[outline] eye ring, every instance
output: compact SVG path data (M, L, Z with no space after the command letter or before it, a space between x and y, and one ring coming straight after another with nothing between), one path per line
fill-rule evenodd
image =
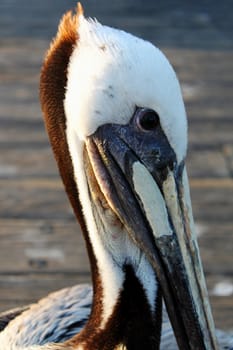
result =
M160 122L159 116L157 112L151 109L144 108L140 108L136 113L136 123L139 129L140 129L143 131L147 132L155 130L158 126Z

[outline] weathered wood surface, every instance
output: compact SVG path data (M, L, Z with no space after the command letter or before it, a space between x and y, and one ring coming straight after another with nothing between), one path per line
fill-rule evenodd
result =
M54 33L61 14L68 8L74 6L74 2L69 0L50 1L42 0L37 2L28 0L14 1L2 0L0 6L0 111L0 310L31 302L45 295L50 291L79 282L90 281L88 261L82 237L64 192L44 129L38 98L39 71L45 51ZM102 0L97 2L88 0L84 4L89 15L95 16L104 23L122 28L153 41L165 51L176 69L181 82L189 119L190 146L187 160L190 177L194 213L196 220L200 246L215 318L217 326L226 329L233 329L233 150L233 50L233 31L231 18L233 5L230 1L212 1L208 6L199 1L188 4L184 1L147 1L143 6L141 1L122 0L114 3ZM226 287L220 288L224 281Z

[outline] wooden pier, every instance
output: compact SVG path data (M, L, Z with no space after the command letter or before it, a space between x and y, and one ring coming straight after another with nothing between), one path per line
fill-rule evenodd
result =
M0 9L0 183L0 311L17 306L30 303L56 289L82 282L90 281L89 266L83 239L63 189L44 127L38 99L38 88L40 69L44 54L52 37L55 33L59 19L64 11L75 6L75 2L70 0L47 1L11 0L1 0ZM223 329L233 329L233 32L232 21L233 3L226 1L211 1L209 7L199 0L189 4L185 1L153 1L129 0L112 2L104 1L84 0L87 15L98 17L101 22L127 30L153 42L165 52L175 68L182 86L189 122L189 150L187 162L190 179L193 208L205 272L216 325Z

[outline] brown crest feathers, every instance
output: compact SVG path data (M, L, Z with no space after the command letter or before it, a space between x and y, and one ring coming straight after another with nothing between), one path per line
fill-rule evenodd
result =
M80 17L80 15L84 15L84 10L81 3L79 1L77 4L77 13Z
M77 190L74 178L72 160L71 162L66 136L66 118L63 103L65 96L65 90L67 83L67 71L71 55L78 40L78 27L79 17L81 13L79 8L78 11L74 14L70 11L64 15L60 23L56 37L52 42L46 56L41 70L40 89L40 99L46 127L58 166L62 178L67 192L75 212L83 229L85 228L85 225Z
M80 3L78 3L77 7L77 11L74 15L72 11L69 11L65 13L61 20L59 25L57 34L50 46L50 48L47 53L47 59L50 55L52 51L53 52L57 47L61 45L62 42L69 42L74 44L78 39L78 34L79 16L83 14L83 10Z
M71 204L78 220L85 238L89 256L92 267L92 274L94 286L96 284L94 278L97 274L97 266L87 231L85 219L82 210L82 206L79 198L79 194L74 172L72 161L69 150L66 131L67 123L64 107L64 102L67 83L67 75L70 58L77 43L78 39L79 18L83 13L82 6L78 3L76 13L68 12L64 15L60 23L56 37L51 44L46 56L41 70L40 85L40 98L45 124L50 141L59 170L62 179Z

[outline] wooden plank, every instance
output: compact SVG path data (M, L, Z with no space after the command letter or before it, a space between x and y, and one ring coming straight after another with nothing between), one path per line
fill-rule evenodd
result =
M189 174L191 178L201 178L203 181L203 178L228 178L230 175L230 173L226 159L223 153L219 150L214 150L204 149L202 150L194 150L189 152L187 158L187 166Z
M224 276L216 274L212 275L207 275L206 282L207 280L207 285L214 318L216 327L222 329L229 330L229 329L233 330L233 324L232 320L233 310L233 295L230 289L233 288L233 275L229 276Z
M28 179L22 179L14 181L5 179L0 180L1 191L0 217L11 218L26 218L35 219L56 218L59 220L73 218L73 213L62 185L61 181L58 177L57 179L44 179L44 181L40 179L33 179L29 182Z
M44 126L42 122L42 117L41 117L40 125L31 123L21 123L21 126L6 126L0 130L0 146L6 148L6 146L10 148L12 143L15 149L22 145L27 144L28 149L32 148L35 143L36 147L39 143L40 146L48 146L48 140L46 132L44 130ZM29 116L30 117L31 113Z
M196 189L202 189L202 188L211 190L222 190L220 189L227 190L232 190L233 188L233 179L229 178L221 178L223 179L215 178L191 178L190 181L191 188Z
M208 102L210 101L205 101L201 104L198 100L193 102L189 101L187 103L187 98L186 96L185 102L185 103L187 114L189 125L189 127L192 121L203 123L206 120L213 122L214 122L215 119L218 123L224 122L224 120L229 121L231 121L232 117L232 101L230 100L224 101L224 103L219 103L221 102L217 99L210 103ZM189 128L189 133L192 133L192 128ZM186 95L188 94L188 91L187 93L186 91ZM219 92L222 93L224 92ZM187 91L187 87L186 90Z
M233 297L232 295L228 297L215 297L211 296L210 299L215 325L217 328L222 329L227 331L229 330L233 331L233 320L232 316L233 312L233 306L232 308L233 302Z
M224 146L226 144L232 144L232 121L227 122L225 123L221 123L215 124L211 121L206 121L202 120L204 121L196 123L191 121L189 127L189 142L190 148L195 147L199 148L202 147L211 147L216 149L216 147Z
M198 234L199 232L199 238L198 240L201 252L201 255L205 272L209 275L213 275L218 274L222 276L233 276L232 255L233 229L233 223L229 224L224 223L220 224L218 223L216 224L207 222L203 223L196 221L197 229Z
M134 1L133 4L129 1L120 0L116 3L111 4L105 0L101 0L96 7L96 2L85 2L85 12L87 16L97 17L100 21L109 25L114 26L131 31L147 39L153 39L157 45L181 46L197 48L201 47L212 49L216 48L225 49L232 48L231 29L231 2L227 2L222 5L218 3L212 3L207 7L202 7L199 2L191 3L176 1L168 2L164 3L160 2L149 2L142 8L141 1ZM46 1L41 1L40 4L35 5L24 0L21 7L16 0L5 2L1 9L2 15L0 25L2 36L8 38L12 37L16 38L33 36L35 39L39 37L52 37L59 20L61 16L66 10L75 7L74 2L70 0L61 0L52 8L48 5ZM18 26L14 20L16 16L20 19ZM4 5L8 2L8 6Z
M226 222L232 222L232 214L233 200L232 191L233 193L232 181L230 181L231 187L211 187L205 186L195 187L195 189L191 189L192 204L195 218L200 221L207 222L221 223Z
M30 148L10 149L9 148L2 152L0 162L0 178L11 178L40 177L58 177L58 172L57 168L52 152L51 148L49 145L46 147L40 148L40 150Z
M178 75L182 81L189 82L195 86L196 83L202 83L203 81L207 81L211 87L213 83L217 84L218 82L220 85L224 82L231 82L233 78L233 55L232 51L208 50L194 50L178 48L167 48L163 49L169 58L169 59L173 64Z
M0 273L8 274L24 272L55 272L59 271L62 273L69 272L84 273L89 273L89 263L83 237L80 231L80 227L75 221L69 222L59 222L48 220L31 221L21 220L0 220L1 231L0 234L1 243L0 248Z

